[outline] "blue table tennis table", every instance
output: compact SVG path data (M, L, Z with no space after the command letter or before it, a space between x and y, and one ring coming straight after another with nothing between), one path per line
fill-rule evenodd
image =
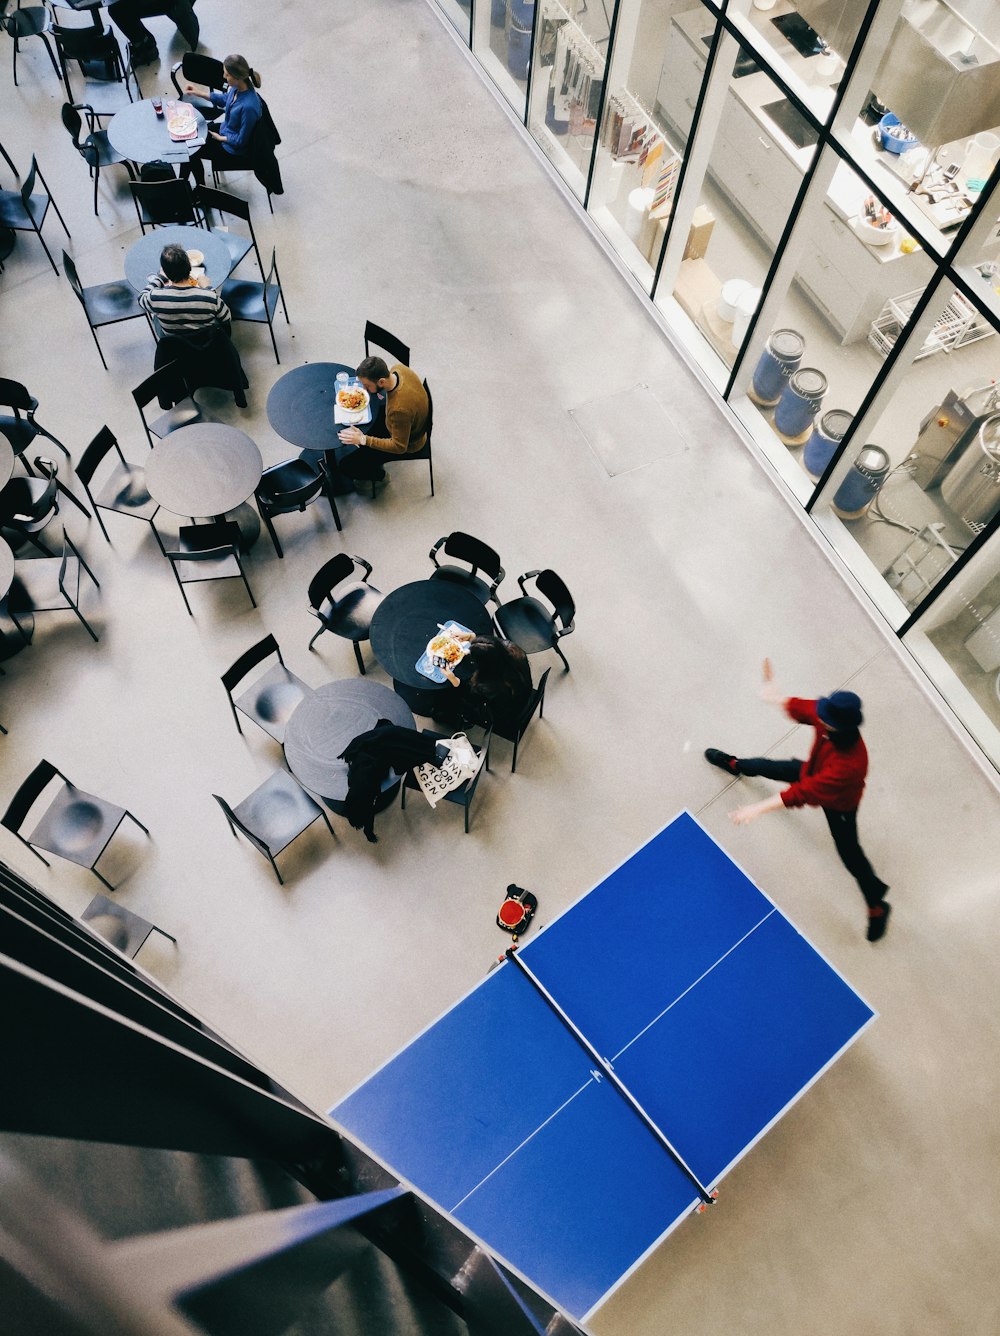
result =
M713 1195L720 1180L872 1021L876 1015L688 813L684 812L330 1111L332 1118L484 1243L489 1250L575 1320L584 1321L669 1232Z

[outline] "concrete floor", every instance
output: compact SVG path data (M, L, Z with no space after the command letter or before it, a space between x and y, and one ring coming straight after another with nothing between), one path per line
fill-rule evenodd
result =
M180 944L150 943L139 958L167 987L317 1107L326 1108L476 982L506 943L492 919L509 880L537 891L545 923L686 806L882 1014L871 1031L724 1182L718 1208L685 1224L593 1320L601 1336L933 1332L993 1336L1000 1324L992 1262L1000 1213L996 1112L1000 931L998 798L895 651L597 249L424 0L284 4L231 6L199 0L204 49L219 56L235 46L259 67L279 131L285 188L272 219L256 183L230 178L251 199L262 245L276 244L293 324L279 327L280 369L261 328L236 333L252 385L248 411L206 392L208 411L249 431L270 463L291 453L268 426L263 404L280 372L308 359L356 359L366 316L405 336L435 392L438 497L430 499L422 466L399 467L380 499L344 498L342 536L319 507L280 521L285 560L262 538L247 562L258 612L236 582L195 587L190 618L145 526L110 515L111 546L75 512L67 520L103 585L85 604L102 637L95 646L70 615L39 617L34 645L9 663L0 697L7 793L43 754L84 787L128 804L152 829L152 842L128 836L107 860L120 902L173 932ZM429 572L428 548L453 527L471 530L501 550L511 598L519 571L550 564L566 578L580 609L565 676L554 657L545 720L533 726L514 777L501 742L465 838L459 812L411 805L381 817L376 847L336 819L337 844L317 825L283 856L284 889L253 850L232 840L211 793L241 798L281 761L263 733L237 735L218 676L248 646L273 631L291 668L312 684L355 675L351 646L330 636L309 655L306 583L338 549L367 556L383 591ZM854 688L864 698L873 771L861 819L866 848L893 890L894 920L881 945L865 943L863 906L816 813L777 814L737 831L726 812L765 791L764 781L727 781L700 758L706 744L789 755L809 742L755 695L765 653L791 692ZM106 374L64 277L53 274L33 237L21 237L0 281L2 370L38 395L41 420L79 454L105 421L137 460L147 449L129 391L152 367L152 343L141 321L105 332ZM101 219L93 218L87 174L59 123L60 90L37 43L25 53L17 91L4 70L4 144L23 171L35 151L74 237L70 246L85 283L114 277L139 229L111 170L101 187ZM646 462L609 476L567 410L645 383L678 429L672 449L626 440ZM83 910L97 883L65 862L48 871L8 835L1 856L73 912ZM142 73L145 92L167 91L171 25L153 20L164 61Z

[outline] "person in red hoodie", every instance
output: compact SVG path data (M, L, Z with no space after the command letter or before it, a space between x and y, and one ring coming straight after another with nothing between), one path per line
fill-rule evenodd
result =
M782 707L791 720L812 726L816 732L808 760L772 760L764 757L740 758L711 747L703 753L709 762L735 776L761 776L785 783L787 788L767 799L738 808L728 814L736 825L747 825L762 815L785 808L816 806L822 808L841 861L857 882L868 907L867 940L876 942L884 935L892 907L884 900L889 887L878 878L858 841L857 811L864 789L868 765L867 749L859 731L863 718L860 699L853 692L839 691L814 700L783 696L774 683L770 660L764 659L762 698Z

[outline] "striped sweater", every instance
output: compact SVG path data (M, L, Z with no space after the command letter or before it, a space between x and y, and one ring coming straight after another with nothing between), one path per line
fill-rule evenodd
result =
M172 285L161 275L149 275L146 287L137 300L148 314L155 316L164 334L181 334L201 331L219 324L228 330L231 320L229 309L216 290L186 283Z

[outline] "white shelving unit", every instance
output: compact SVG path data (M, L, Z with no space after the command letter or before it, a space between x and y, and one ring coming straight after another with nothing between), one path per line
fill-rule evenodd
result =
M990 336L994 333L992 326L960 293L954 292L913 361L919 360L939 352L949 353L959 348ZM905 327L922 292L918 290L886 301L879 315L872 324L868 342L883 358L887 356Z

